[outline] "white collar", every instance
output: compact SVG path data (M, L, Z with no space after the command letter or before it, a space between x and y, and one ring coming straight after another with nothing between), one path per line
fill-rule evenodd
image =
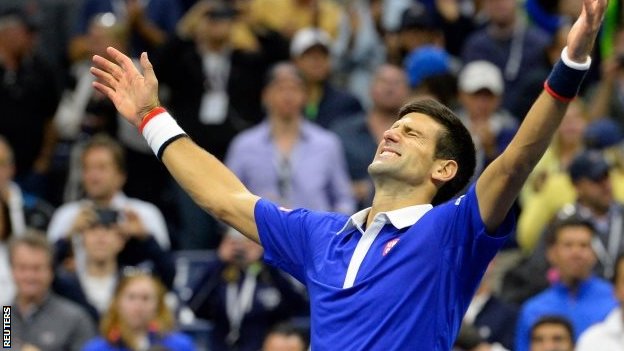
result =
M624 332L624 325L623 314L624 312L622 308L617 308L610 313L604 321L605 329L614 334L620 334Z
M375 219L382 217L385 223L390 222L396 229L402 229L414 224L433 207L430 203L423 205L417 205L406 207L391 211L378 213L375 217ZM371 208L369 207L358 212L352 215L342 229L337 232L338 235L349 229L356 228L362 232L363 232L362 227L366 221Z

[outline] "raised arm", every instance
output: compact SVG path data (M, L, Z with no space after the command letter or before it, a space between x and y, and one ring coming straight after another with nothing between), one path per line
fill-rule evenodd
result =
M93 57L94 66L91 71L97 79L92 86L106 95L114 104L124 118L139 128L154 151L160 157L167 168L176 180L193 199L196 203L219 219L235 228L255 242L259 242L254 216L255 205L259 198L248 191L235 175L213 156L198 146L186 136L168 113L159 107L158 94L158 83L151 64L144 52L140 59L143 74L135 67L130 58L110 46L106 51L115 62L97 55Z
M581 66L590 60L590 56L596 36L599 30L608 0L584 0L582 11L567 37L567 51L570 62L563 66L555 66L549 78L550 90L542 92L527 114L517 133L505 151L487 167L477 181L476 188L480 212L487 228L492 231L500 225L511 207L528 176L542 156L550 143L552 137L560 123L568 104L566 100L574 96L582 79L579 71L568 68L571 64ZM563 90L567 90L565 94L561 94Z

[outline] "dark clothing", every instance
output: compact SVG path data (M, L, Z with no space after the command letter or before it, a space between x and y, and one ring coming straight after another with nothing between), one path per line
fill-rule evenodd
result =
M260 349L265 336L272 326L295 316L301 316L309 314L307 301L302 293L296 289L291 280L277 269L258 263L254 264L260 270L257 276L256 285L250 310L244 314L239 331L240 336L233 345L228 345L226 340L230 330L230 318L227 311L227 291L229 284L237 281L239 288L247 276L238 267L215 260L210 266L194 290L194 294L189 303L190 308L194 311L197 317L210 320L213 324L211 351L226 351L234 349L238 351L256 351Z
M518 315L518 311L512 306L495 297L490 297L476 317L473 324L477 329L480 335L486 339L490 343L498 342L507 349L512 350L515 340L515 334L516 322Z
M13 150L16 168L16 178L24 178L30 173L34 162L39 155L43 144L45 127L54 115L60 96L54 72L48 64L37 57L28 57L22 61L17 71L9 71L0 63L0 105L2 112L0 123L0 135L6 137Z
M139 266L150 271L156 276L160 278L163 283L168 289L172 288L175 275L175 267L173 259L170 253L162 249L151 234L143 240L132 238L127 241L123 249L119 254L117 259L120 270L128 266ZM66 238L58 240L55 244L55 261L57 265L71 254L72 244L70 240Z
M362 105L355 96L348 92L337 88L329 83L326 83L323 90L323 94L319 103L315 108L306 107L304 114L306 118L317 123L325 128L329 128L330 125L342 119L364 112Z
M154 65L159 81L170 89L170 97L168 106L180 125L198 145L207 150L218 158L223 159L230 141L237 133L261 120L263 115L261 105L261 95L262 83L267 66L267 61L261 54L251 53L235 49L230 52L230 70L225 89L229 98L227 110L227 116L222 124L203 124L199 118L202 99L207 89L207 77L203 68L202 57L198 51L195 43L174 38L162 50Z

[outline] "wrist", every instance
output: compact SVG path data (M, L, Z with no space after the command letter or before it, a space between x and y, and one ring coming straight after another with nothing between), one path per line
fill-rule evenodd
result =
M187 136L183 129L179 126L173 117L162 107L156 107L143 118L139 130L156 156L161 159L165 149L174 141L180 138Z
M554 98L562 102L569 102L575 98L578 93L580 86L583 81L585 76L591 65L591 58L587 57L585 61L581 63L573 61L568 57L567 48L564 48L562 52L561 59L556 63L544 84L544 89Z

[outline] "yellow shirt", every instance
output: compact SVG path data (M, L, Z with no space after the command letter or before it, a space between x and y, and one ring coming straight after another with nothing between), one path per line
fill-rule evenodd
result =
M265 26L269 28L280 32L290 38L297 30L311 26L315 26L313 13L308 6L302 6L298 4L296 0L252 0L250 13L253 23ZM332 38L336 38L341 16L341 7L335 2L331 0L319 0L319 4L318 27L326 31Z

